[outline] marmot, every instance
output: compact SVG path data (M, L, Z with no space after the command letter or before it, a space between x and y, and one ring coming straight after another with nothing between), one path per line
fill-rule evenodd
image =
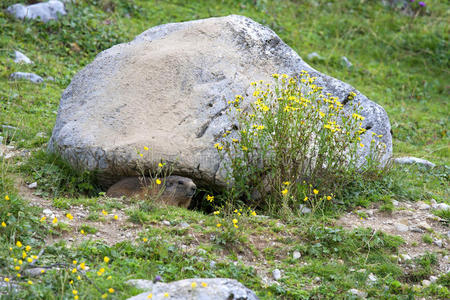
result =
M188 207L197 188L193 181L189 178L178 176L169 176L160 180L163 182L159 185L155 183L150 185L151 179L146 177L128 177L121 180L110 187L107 191L106 196L113 198L119 198L123 196L130 197L138 196L141 199L145 199L148 197L157 197L157 201L165 204L187 208ZM164 187L164 191L160 192L161 187Z

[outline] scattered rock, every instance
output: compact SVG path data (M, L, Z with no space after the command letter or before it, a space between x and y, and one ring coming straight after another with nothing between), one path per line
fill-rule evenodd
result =
M55 78L51 76L47 76L45 80L48 81L55 81Z
M215 268L216 264L216 262L212 260L211 262L210 260L210 268Z
M434 168L436 165L433 163L427 160L410 156L408 157L404 157L396 158L394 159L394 163L401 164L416 164L424 166L428 168Z
M424 230L418 227L412 226L409 227L409 228L411 232L422 233L424 232Z
M46 269L44 268L40 268L39 267L35 268L25 269L23 272L28 276L32 277L36 277L41 275L45 273L46 271Z
M318 277L316 277L313 279L313 283L317 283L321 282L321 278L317 276Z
M400 261L403 262L407 261L412 259L410 255L406 254L401 254L400 256L399 254Z
M53 212L49 209L45 209L44 208L43 213L47 218L54 218L55 216Z
M428 231L432 229L430 225L425 221L423 221L419 223L418 226L420 228Z
M400 203L396 200L392 200L392 204L395 206L398 206L399 204Z
M351 62L349 61L347 57L343 56L341 58L342 63L348 68L351 68L353 66Z
M430 280L431 283L435 283L437 281L438 277L436 276L430 276L429 280Z
M278 269L274 269L276 270L273 270L272 274L274 279L277 280L281 279L281 271Z
M434 205L438 203L437 202L435 199L431 199L430 203L432 204L430 205Z
M64 3L56 0L51 0L47 2L33 4L28 6L21 4L15 4L7 8L6 11L14 16L19 19L39 19L45 23L51 20L57 20L59 15L66 15Z
M300 204L299 207L299 211L304 214L308 214L311 213L311 209L306 206L307 205Z
M34 189L37 188L37 182L34 182L28 185L29 190L30 189Z
M433 241L434 244L440 248L444 247L443 246L443 241L441 239L437 239Z
M169 221L165 220L164 219L161 223L166 226L170 226L171 224Z
M225 130L232 129L231 139L235 133L232 117L225 112L229 106L227 100L234 99L237 94L251 94L253 88L249 83L260 80L273 82L272 73L295 75L304 70L316 78L315 85L323 87L323 94L330 92L343 103L351 91L357 94L351 102L360 104L363 127L371 127L361 137L361 142L367 146L358 149L359 163L364 164L371 147L372 132L382 136L379 141L388 145L381 161L385 163L392 154L392 139L389 120L385 110L348 84L314 70L271 30L246 17L231 14L230 16L161 25L148 29L130 42L117 45L100 53L94 60L76 75L62 95L56 123L49 144L49 150L59 153L72 165L84 169L98 171L98 179L103 185L115 183L119 177L135 174L137 163L151 167L162 160L173 166L173 173L193 179L196 184L220 187L226 186L226 170L221 165L223 161L213 145L220 141ZM142 158L135 151L145 146L150 147L152 152ZM243 110L255 100L250 96L241 101ZM350 111L353 105L345 105L344 110Z
M19 72L15 72L11 74L10 77L13 80L21 80L21 79L29 81L33 83L41 83L44 81L42 77L38 75L33 73Z
M421 210L427 210L431 208L431 206L427 204L422 202L423 203L419 203L418 209Z
M422 286L427 287L432 283L428 280L423 280L422 282Z
M362 298L366 298L367 297L367 293L366 292L355 289L350 289L349 292L350 294L355 295Z
M298 251L294 251L293 254L293 258L295 259L299 259L301 257L301 253Z
M186 222L182 222L178 225L182 228L185 229L190 227L190 225Z
M14 62L17 63L31 64L33 63L26 55L21 52L16 50L15 53L15 55Z
M150 292L154 295L152 299L163 299L163 295L168 292L171 300L200 299L228 300L232 299L253 300L259 299L254 292L247 288L236 280L223 278L194 278L192 279L187 279L166 283L159 282L154 284L152 281L146 280L129 280L125 283L140 289L146 290L146 292L127 299L130 300L148 300L148 296ZM195 288L191 285L195 283Z
M449 210L450 208L450 206L448 204L444 203L436 203L438 204L434 204L432 205L433 209L442 210Z
M409 227L401 223L397 223L394 225L397 231L401 232L405 232L409 230Z
M372 273L371 272L368 276L368 279L369 283L373 283L372 284L376 282L378 280L376 276Z
M317 53L315 52L311 52L313 53L309 53L307 56L307 59L310 60L324 60L324 58Z

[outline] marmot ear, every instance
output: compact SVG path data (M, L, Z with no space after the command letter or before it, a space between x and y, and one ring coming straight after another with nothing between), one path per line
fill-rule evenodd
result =
M166 184L167 187L169 187L173 185L173 182L167 181Z

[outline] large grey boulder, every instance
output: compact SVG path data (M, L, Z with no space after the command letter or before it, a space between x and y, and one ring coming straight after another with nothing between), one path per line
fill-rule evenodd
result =
M38 3L26 6L22 4L15 4L7 8L6 11L14 16L19 19L39 19L45 23L51 20L57 20L59 15L66 15L65 7L63 2L55 0L51 0L47 2Z
M145 292L127 299L130 300L145 300L149 299L149 294L152 294L151 299L194 300L255 300L259 299L252 290L247 288L236 280L223 278L196 278L192 279L186 279L168 283L164 283L158 282L154 284L152 281L146 280L130 280L125 283L147 291ZM165 296L166 292L169 297Z
M198 184L224 185L224 175L219 156L213 145L219 141L225 131L233 129L233 122L226 113L229 103L237 94L250 95L254 92L249 83L258 80L270 81L272 73L295 75L304 69L317 78L316 84L323 87L323 93L331 92L343 102L351 92L357 93L353 102L360 102L365 119L362 126L368 131L361 139L366 146L359 154L364 157L372 139L372 132L384 136L380 139L388 146L382 160L386 161L392 155L392 142L389 120L385 110L349 85L315 70L307 64L271 30L246 17L232 15L224 17L161 25L151 28L138 36L131 42L117 45L100 53L94 61L77 74L62 95L56 123L49 144L49 149L58 152L74 166L99 171L99 177L104 184L111 184L121 176L134 175L139 165L145 169L151 168L161 160L172 163L174 174L190 177ZM254 100L247 96L244 106ZM350 110L350 100L343 109ZM144 146L151 148L147 152L143 150ZM138 156L137 151L143 152L143 157Z

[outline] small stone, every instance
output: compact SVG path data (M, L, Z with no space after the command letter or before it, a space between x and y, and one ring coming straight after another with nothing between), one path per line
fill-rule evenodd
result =
M50 217L55 215L54 214L50 209L45 209L44 208L43 213L46 217Z
M30 189L34 189L37 188L37 182L34 182L28 185L29 190Z
M427 287L432 283L428 280L423 280L422 282L422 286Z
M343 56L341 58L342 63L348 68L351 68L353 65L352 64L347 57Z
M180 227L184 229L189 227L190 225L186 222L181 222L179 225Z
M431 226L425 221L423 221L419 223L418 226L420 228L426 230L431 230Z
M411 232L422 233L424 232L424 230L420 228L413 226L409 227L409 228Z
M399 256L401 260L402 261L404 262L405 261L411 260L411 256L410 256L407 254L402 254Z
M46 269L44 268L31 268L29 269L25 269L24 272L27 275L31 277L36 277L41 275L45 273ZM44 273L42 272L43 270L44 272Z
M200 255L204 255L208 252L205 250L200 248L200 249L197 250L197 251Z
M432 204L430 205L434 205L438 203L437 202L435 199L431 199L430 203Z
M273 270L272 274L274 279L277 280L281 279L281 271L278 269L274 269L276 270Z
M293 259L299 259L301 257L301 253L298 251L294 251L293 254Z
M408 231L409 228L407 228L409 227L401 223L396 223L395 226L396 230L400 232L404 232Z
M434 240L433 243L440 248L444 247L443 246L443 241L440 239L436 240Z
M398 206L399 205L399 201L395 200L392 200L392 204L395 206Z
M215 268L216 264L216 262L212 260L212 262L211 260L209 266L210 264L210 268Z
M375 283L377 281L377 277L372 273L371 272L368 276L368 279L370 283Z
M10 75L10 79L15 80L19 80L21 79L29 81L33 83L40 83L44 81L42 77L38 75L33 73L19 72L15 72Z
M41 138L46 137L46 134L43 132L38 132L36 135L36 137L40 137Z
M430 276L429 280L430 280L431 283L435 283L437 281L438 277L436 276Z
M315 277L313 280L314 283L318 283L321 282L321 278L319 277Z
M433 208L440 210L450 210L450 206L445 203L439 203L434 205L433 204Z
M15 54L14 62L17 63L32 64L33 62L24 54L19 51L17 51L16 49Z
M404 157L396 158L394 159L394 163L401 164L416 164L424 166L428 168L434 168L436 165L433 163L427 160L414 157L410 157L412 156L408 157Z
M55 78L51 76L47 76L45 80L48 81L55 81Z
M30 5L16 4L9 6L6 10L6 12L13 15L19 19L36 19L41 21L45 23L51 20L57 20L59 15L66 15L64 3L56 0L51 0L47 2L38 3Z
M431 208L431 206L425 203L421 203L418 208L420 210L427 210Z
M307 59L310 60L323 60L325 59L318 54L319 53L313 52L311 54L310 52L307 56Z
M311 209L306 206L302 204L300 204L299 207L300 212L304 214L308 214L311 213Z
M350 289L349 292L350 294L355 295L362 298L366 298L367 297L367 293L363 291L360 291L356 289Z
M168 226L172 225L171 224L169 221L165 220L164 219L161 223L164 225Z

